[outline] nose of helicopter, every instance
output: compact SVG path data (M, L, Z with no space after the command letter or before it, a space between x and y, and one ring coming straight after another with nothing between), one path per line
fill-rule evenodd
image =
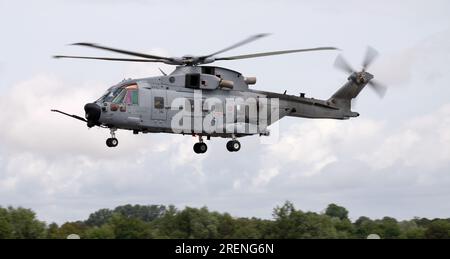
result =
M100 106L94 103L87 103L84 108L85 112L85 116L88 122L88 127L93 127L99 124L99 120L101 115L101 110Z

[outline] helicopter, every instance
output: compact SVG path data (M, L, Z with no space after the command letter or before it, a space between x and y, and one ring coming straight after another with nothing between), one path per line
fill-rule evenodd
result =
M366 71L379 53L369 46L360 71L355 71L341 55L336 58L335 66L349 74L348 81L326 100L307 98L303 92L299 96L258 90L250 88L257 83L256 77L247 77L236 71L226 68L207 65L219 61L229 61L295 53L319 51L335 51L340 49L333 47L323 47L266 52L243 55L220 57L218 55L267 36L269 34L257 34L212 54L200 56L188 55L181 57L166 57L113 48L93 43L76 43L72 45L107 51L130 56L125 58L56 55L55 59L77 59L168 64L176 66L174 71L168 74L160 69L162 75L138 79L127 79L109 88L99 99L84 106L85 118L54 109L50 111L68 116L86 123L88 128L99 127L109 129L111 137L106 140L107 147L113 148L118 146L119 142L116 136L116 130L130 130L135 134L144 133L165 133L189 135L199 138L193 147L194 152L198 154L207 153L208 147L203 138L210 140L213 136L230 139L225 146L229 152L237 152L242 148L238 138L255 135L270 136L269 126L285 116L314 119L333 119L344 120L360 116L351 110L352 102L368 84L382 98L387 88L374 80L374 76Z

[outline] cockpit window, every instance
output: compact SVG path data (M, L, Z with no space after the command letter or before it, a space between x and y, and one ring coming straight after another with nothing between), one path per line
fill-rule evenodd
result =
M96 101L98 102L108 102L108 100L107 99L111 96L112 99L111 91L109 90Z
M136 90L127 90L127 93L125 97L124 103L127 104L138 104L138 91Z
M107 91L106 92L102 97L97 100L97 102L111 102L117 95L123 89L121 88L112 88Z
M132 85L127 87L126 88L127 92L125 98L124 103L129 104L133 104L137 105L138 103L138 89L137 85Z
M121 91L116 91L116 95L115 93L112 102L118 104L122 104L122 103L131 105L132 104L137 105L138 103L138 86L136 85L130 85L128 86L119 88L120 90Z
M112 101L114 103L118 104L122 103L124 98L126 94L126 89L122 88L120 92L116 95Z

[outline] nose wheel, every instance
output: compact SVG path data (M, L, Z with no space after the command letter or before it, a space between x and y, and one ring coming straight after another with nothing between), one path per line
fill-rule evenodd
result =
M108 138L106 141L106 145L111 148L117 147L119 143L118 139L115 136L115 131L118 129L112 129L110 130L111 132L111 138Z
M236 140L232 140L228 142L226 146L228 151L231 152L237 152L241 149L241 145L239 141Z

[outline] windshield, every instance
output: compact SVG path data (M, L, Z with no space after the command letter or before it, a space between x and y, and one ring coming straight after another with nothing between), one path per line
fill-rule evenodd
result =
M102 97L98 99L98 102L111 102L118 93L119 92L123 89L121 88L110 88L110 89L106 91L104 95L102 95Z

